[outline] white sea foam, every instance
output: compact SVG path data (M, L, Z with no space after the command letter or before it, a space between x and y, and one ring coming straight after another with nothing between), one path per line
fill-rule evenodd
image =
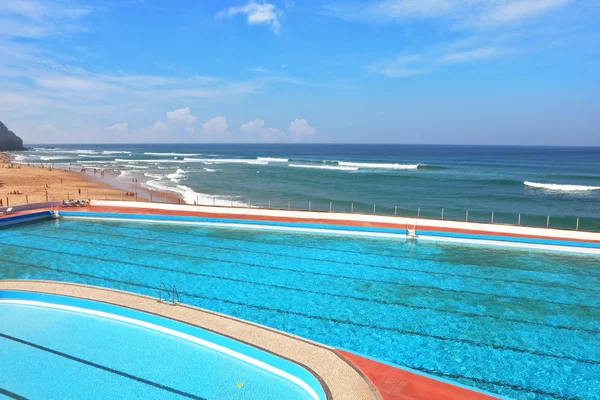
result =
M41 155L40 160L46 160L44 161L53 160L58 160L68 158L65 156L42 156Z
M230 163L234 163L253 164L264 165L268 164L267 162L256 160L258 159L228 159L210 158L208 159L190 158L187 157L182 160L185 162L193 162L210 163L223 164Z
M596 186L572 185L555 184L551 184L532 182L526 181L523 183L527 186L543 189L551 191L564 191L568 192L581 191L585 191L600 190L600 187Z
M116 161L97 161L99 160L93 161L86 161L78 160L77 163L80 164L96 164L100 163L105 164L115 164L118 162Z
M367 169L381 169L402 170L408 170L417 169L421 164L409 164L387 163L367 163L345 162L342 161L337 164L341 166L355 167Z
M318 165L313 165L293 164L289 164L290 167L301 168L316 169L331 170L352 171L356 171L360 168L356 167L344 166Z
M100 158L105 157L102 155L98 155L82 154L77 154L78 157L91 158Z
M257 157L257 160L265 162L273 162L275 163L280 162L284 163L289 161L289 159L285 158L280 158L262 157Z
M131 152L129 151L103 151L102 153L103 155L118 154L131 154Z
M123 165L123 167L130 168L143 169L147 169L150 167L146 166L131 165L127 164L129 165Z
M216 172L216 169L204 168L203 169L204 171L209 172Z
M160 156L184 156L182 157L191 156L197 156L202 154L184 153L170 153L150 152L146 152L143 154L147 155Z
M184 185L178 185L174 186L155 180L150 180L141 184L144 186L151 189L156 189L162 191L175 193L181 196L187 204L193 204L196 202L199 204L210 205L214 204L218 206L228 206L232 204L234 206L245 206L245 204L237 201L233 201L228 198L206 195L195 191L189 187Z
M149 173L144 173L144 176L155 179L162 180L164 177L164 175L155 174Z
M181 181L183 179L187 177L186 172L185 170L181 169L176 169L178 170L174 173L166 175L166 177L170 179L171 181L172 182L177 183Z

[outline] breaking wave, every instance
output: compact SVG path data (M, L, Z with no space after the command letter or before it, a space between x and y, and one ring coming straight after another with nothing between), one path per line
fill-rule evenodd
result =
M150 152L146 152L143 154L147 155L160 156L181 156L185 157L190 156L197 156L202 154L192 153L172 153Z
M600 186L571 185L556 184L552 184L533 182L525 181L524 183L526 186L538 188L547 190L552 191L557 191L574 192L585 191L600 190Z
M357 171L360 169L357 167L343 166L337 165L339 166L329 165L313 165L295 164L291 164L290 162L289 166L292 167L299 168L316 169L331 170L352 171Z
M178 170L174 173L166 175L167 178L171 180L171 182L177 183L181 181L183 179L187 178L186 171L182 169L176 169Z
M387 163L369 163L349 162L345 162L341 161L337 163L339 166L350 167L354 167L368 169L407 170L418 169L421 164L409 164Z
M285 158L280 158L262 157L257 157L257 160L260 161L268 163L271 162L278 163L276 162L286 163L284 162L289 162L289 159Z

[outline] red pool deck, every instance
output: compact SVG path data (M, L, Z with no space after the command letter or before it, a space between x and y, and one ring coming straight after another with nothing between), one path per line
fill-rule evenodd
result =
M378 362L346 351L336 350L337 353L343 357L362 373L374 386L383 400L494 400L499 398L441 381Z

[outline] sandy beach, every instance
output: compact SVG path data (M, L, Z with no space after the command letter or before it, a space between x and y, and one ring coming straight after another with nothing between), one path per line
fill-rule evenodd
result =
M58 201L70 199L96 199L144 201L152 200L156 202L164 202L177 203L179 198L173 194L154 191L150 191L138 185L117 184L115 178L107 173L105 174L89 172L71 171L38 166L30 166L11 163L6 154L0 152L0 206L11 206L49 201ZM138 193L131 196L126 193Z

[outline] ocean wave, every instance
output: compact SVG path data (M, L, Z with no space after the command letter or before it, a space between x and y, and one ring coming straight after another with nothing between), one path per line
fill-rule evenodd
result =
M216 172L216 169L204 168L202 169L206 172Z
M47 161L50 160L59 160L67 158L66 156L41 156L40 159L41 160Z
M149 173L144 173L144 176L147 177L155 179L162 180L164 177L164 175L161 175Z
M331 170L352 171L358 171L359 167L342 166L338 165L339 166L329 165L316 165L294 164L289 164L290 167L299 168L316 169Z
M143 169L147 169L150 167L146 166L131 165L127 164L129 165L123 165L123 167L128 168Z
M99 155L83 154L77 154L78 157L91 158L102 158L104 157L103 155Z
M175 173L169 174L165 176L169 179L170 179L171 182L177 183L181 181L182 179L187 178L186 171L182 169L177 169Z
M599 186L572 185L560 184L550 184L526 181L523 182L526 186L538 188L547 190L552 191L559 191L572 192L585 191L600 190Z
M105 164L115 164L118 162L116 161L98 161L100 160L90 161L92 160L86 161L79 160L75 162L79 164L96 164L100 163Z
M146 152L143 154L147 155L160 156L184 156L182 157L191 156L197 156L202 154L192 153L170 153L150 152Z
M131 152L129 151L103 151L102 153L103 155L118 154L131 154Z
M289 162L289 159L285 158L280 158L262 157L257 157L257 160L260 161L268 163L271 162L278 163L276 162L286 163L284 162Z
M380 169L403 170L407 170L418 169L421 164L409 164L387 163L367 163L349 162L345 162L341 161L337 163L339 166L350 167L354 167L368 169Z
M233 201L227 198L216 196L211 196L194 191L192 188L184 185L180 185L172 186L168 184L154 180L149 180L141 185L150 189L156 189L161 191L174 193L180 195L186 204L193 204L197 202L199 204L223 206L227 206L231 205L236 206L245 206L245 204L237 201Z
M207 159L191 158L186 157L182 160L185 162L192 162L211 163L222 164L233 163L252 164L265 165L269 162L260 161L257 159L227 159L211 158Z

